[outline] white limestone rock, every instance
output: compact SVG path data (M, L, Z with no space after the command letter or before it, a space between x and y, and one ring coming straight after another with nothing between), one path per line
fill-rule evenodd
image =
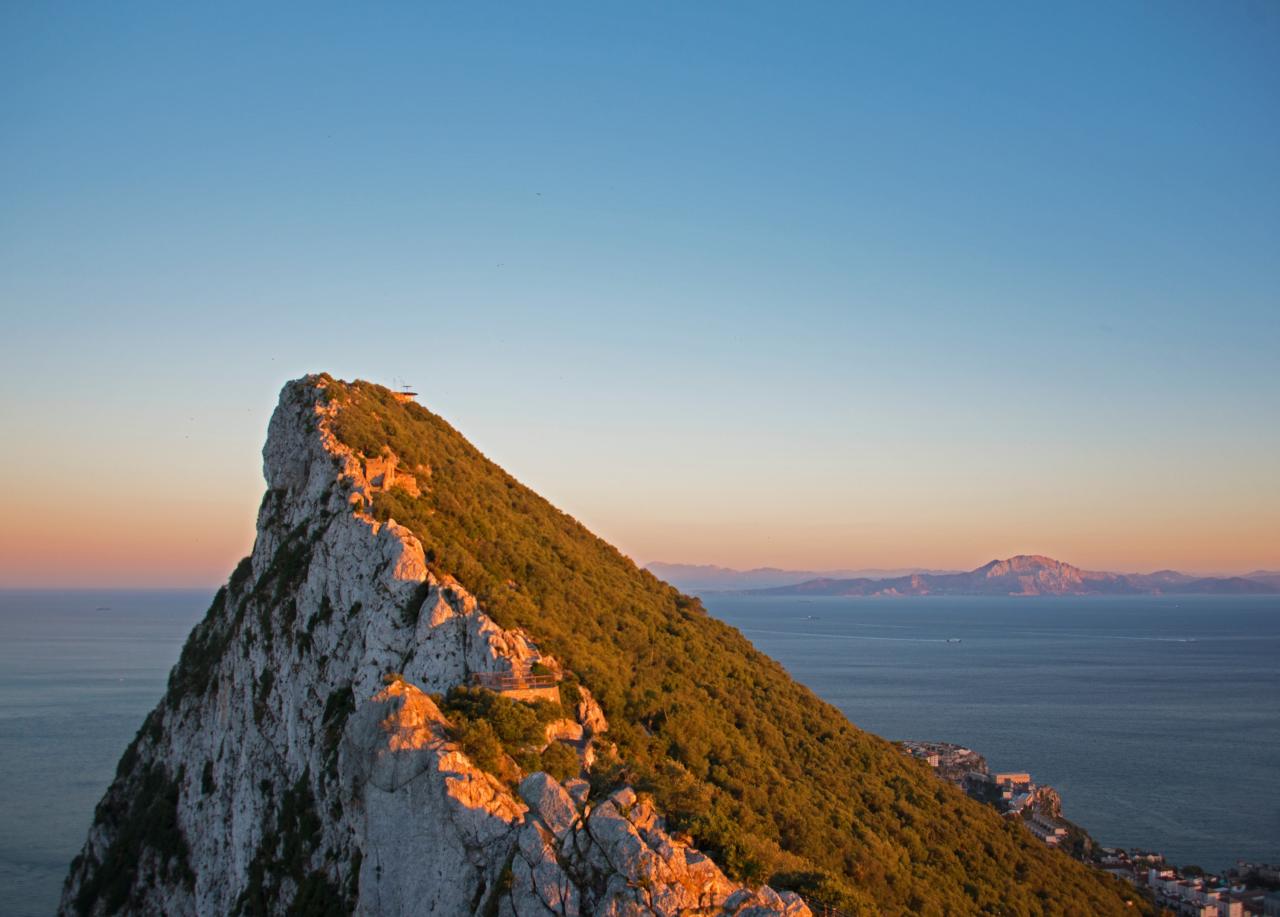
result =
M228 914L250 900L283 915L301 891L290 874L302 875L310 891L360 915L506 915L530 917L655 913L770 913L803 917L808 911L788 897L737 889L707 857L667 836L658 813L628 790L586 812L588 786L578 779L563 787L545 774L526 777L519 795L476 766L449 737L449 723L426 692L444 692L477 672L508 673L536 661L560 671L527 634L501 629L460 583L438 580L427 570L423 547L406 528L365 515L372 491L362 463L328 428L335 411L316 376L285 385L262 453L268 490L261 505L254 548L193 634L164 698L125 756L65 886L59 913L106 913L109 906L136 914L191 915ZM575 713L585 740L606 732L605 715L585 688ZM136 866L134 874L108 873L103 864L118 856ZM110 900L110 887L124 875L123 900ZM155 831L157 805L173 830ZM123 840L142 834L136 848Z
M578 814L573 801L568 792L556 781L544 772L535 772L524 779L519 788L519 794L531 811L552 833L558 840L562 840L578 819Z
M580 686L580 699L577 705L576 713L578 721L582 724L587 734L592 735L602 734L608 730L607 720L602 709L586 686Z

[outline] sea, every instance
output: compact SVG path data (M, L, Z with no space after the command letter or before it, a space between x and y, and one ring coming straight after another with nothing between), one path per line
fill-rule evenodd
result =
M114 775L118 759L164 691L168 675L186 637L212 600L213 590L129 592L109 591L46 592L0 591L0 916L47 917L56 911L62 883L87 834L97 804Z
M862 728L888 738L951 741L984 754L993 769L1023 771L1060 790L1066 814L1106 845L1160 850L1173 862L1223 870L1237 859L1280 863L1280 601L1277 597L973 598L769 598L710 594L703 598L709 612L734 626ZM213 596L203 591L0 592L0 917L52 914L71 859L77 853L122 752L159 698L184 639Z
M960 744L984 755L993 771L1029 772L1033 780L1059 790L1065 817L1083 826L1101 845L1162 851L1171 863L1221 871L1239 860L1280 863L1280 597L1044 597L779 598L707 595L703 602L712 614L731 624L862 729L892 740L934 740Z

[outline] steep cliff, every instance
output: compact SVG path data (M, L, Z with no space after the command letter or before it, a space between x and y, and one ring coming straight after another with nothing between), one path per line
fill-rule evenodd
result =
M726 627L510 478L434 415L380 387L315 376L285 386L263 452L267 484L254 545L190 637L161 702L124 755L64 889L63 913L326 913L486 915L667 914L806 914L809 907L787 888L866 913L1120 913L1124 892L957 794L879 740L861 733Z
M334 411L312 382L287 386L271 423L263 464L269 488L260 511L256 544L193 633L171 677L168 693L125 754L64 890L63 912L184 914L305 913L559 915L635 913L638 907L662 913L808 913L798 898L731 884L708 858L666 834L659 814L627 788L589 800L587 782L574 775L567 788L539 771L515 786L476 765L456 739L450 720L432 699L484 676L517 681L534 666L563 673L524 632L499 628L460 585L428 572L421 543L403 526L375 521L360 511L388 476L380 463L376 475L327 429ZM608 724L586 687L575 686L575 704L563 712L574 755L588 759Z

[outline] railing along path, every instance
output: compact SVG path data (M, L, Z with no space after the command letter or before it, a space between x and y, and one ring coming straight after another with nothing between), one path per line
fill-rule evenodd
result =
M473 685L494 691L515 690L555 687L558 683L556 677L552 674L536 674L529 672L518 672L514 673L472 673L471 680Z

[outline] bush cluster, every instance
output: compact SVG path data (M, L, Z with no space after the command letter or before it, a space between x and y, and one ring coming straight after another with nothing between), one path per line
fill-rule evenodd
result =
M441 701L441 710L452 723L452 736L476 765L507 783L515 784L524 774L543 769L544 757L541 753L546 725L565 716L563 708L558 704L543 700L530 702L512 699L484 688L463 686L455 688ZM551 762L559 760L553 752Z
M189 847L178 823L177 810L182 774L172 777L161 763L148 761L114 786L95 812L95 824L112 831L112 840L102 858L81 886L74 903L76 911L86 915L99 903L107 914L131 909L135 904L129 896L138 877L140 851L151 850L159 857L158 879L166 882L178 878L191 889L195 879L189 863ZM136 763L138 746L143 740L141 731L126 754L133 753ZM77 858L73 871L83 862Z

